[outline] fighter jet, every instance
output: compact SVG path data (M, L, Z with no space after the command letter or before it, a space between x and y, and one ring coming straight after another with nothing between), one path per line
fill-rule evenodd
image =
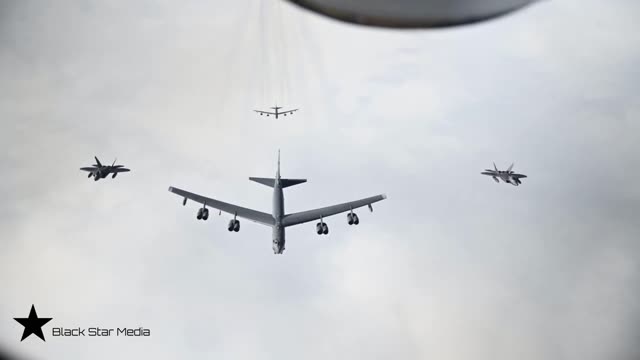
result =
M131 170L123 167L125 165L115 165L116 159L112 165L102 165L96 156L94 156L96 163L91 167L83 167L79 169L81 170L89 172L88 177L89 178L93 176L94 177L94 181L98 181L99 179L107 177L109 174L113 174L112 178L116 177L118 173L123 172L128 172Z
M503 180L505 183L509 183L515 186L517 186L521 184L520 178L525 178L528 176L521 174L517 174L512 171L514 164L512 163L510 167L505 171L501 171L497 169L497 168L494 162L494 170L488 169L484 169L486 170L480 174L492 176L495 181L499 183L499 179Z
M489 20L515 11L540 0L391 0L286 0L314 12L345 22L368 26L392 28L439 28L466 25Z
M275 115L276 120L280 114L281 115L285 116L288 114L294 114L292 113L298 110L298 109L289 110L281 112L277 111L283 107L278 107L277 105L273 107L270 108L275 110L275 112L271 112L258 110L253 110L258 113L262 116L262 115L266 114L266 116Z
M324 219L330 216L345 212L347 212L347 221L349 225L358 225L360 221L358 216L353 210L367 205L370 211L374 211L371 204L386 199L386 194L378 195L354 201L307 211L286 214L284 208L283 189L292 186L306 182L306 179L294 179L280 178L280 155L278 151L278 164L275 178L268 178L250 177L249 180L273 188L272 213L267 213L245 208L206 197L173 187L169 187L169 191L184 198L183 207L187 202L187 198L203 205L199 209L196 216L198 220L207 220L209 216L209 207L227 213L233 215L227 226L228 232L238 232L240 228L240 221L236 218L244 218L272 228L272 248L275 254L282 254L285 249L285 228L296 225L318 220L315 230L318 235L326 235L330 232L328 226Z

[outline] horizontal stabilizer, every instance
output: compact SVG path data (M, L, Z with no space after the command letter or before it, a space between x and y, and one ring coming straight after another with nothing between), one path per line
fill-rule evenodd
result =
M264 178L254 177L250 177L249 180L265 185L270 187L274 187L275 183L275 179L273 178Z
M284 188L295 185L299 184L304 183L308 180L305 179L280 179L281 184L282 188ZM250 177L249 180L265 185L270 187L274 187L275 183L275 179L273 178L266 178Z
M293 186L299 184L304 183L308 180L304 179L281 179L282 188L287 188L285 187Z

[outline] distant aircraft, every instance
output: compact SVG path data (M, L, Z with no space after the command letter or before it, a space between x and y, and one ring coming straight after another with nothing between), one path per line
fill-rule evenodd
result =
M276 120L280 114L281 115L285 116L288 114L294 114L292 113L298 110L298 109L289 110L281 112L277 111L283 107L278 107L277 105L274 107L270 108L275 110L275 112L271 112L258 110L253 110L256 112L260 114L261 115L266 114L267 116L274 115L275 115Z
M347 212L348 225L359 225L359 218L353 210L367 205L370 211L373 211L372 204L387 198L384 194L370 197L359 200L297 213L285 214L284 205L283 189L288 187L306 182L306 179L288 179L280 177L280 155L278 151L278 164L275 178L265 178L249 177L250 180L273 188L273 209L271 214L257 211L226 203L182 190L174 187L169 187L169 191L183 197L183 207L186 203L188 198L204 206L197 211L197 220L207 220L209 215L208 206L233 215L233 219L228 224L228 231L238 232L240 228L240 222L237 217L244 218L268 226L272 227L272 237L273 243L272 248L275 254L282 254L285 249L285 228L291 226L317 220L316 231L318 235L325 235L329 233L328 225L324 222L324 218L340 213Z
M345 22L368 26L392 28L438 28L465 25L488 20L510 13L540 0L286 0L290 2L317 13Z
M488 169L484 169L486 170L480 174L492 176L495 181L499 183L499 179L503 180L504 182L509 183L515 186L517 186L521 184L520 178L525 178L528 176L520 174L517 174L512 171L514 164L512 163L508 170L504 171L499 171L493 162L494 170Z
M87 171L89 172L88 177L94 177L94 181L98 181L99 179L104 178L110 174L113 174L112 178L116 177L118 173L123 172L128 172L131 170L123 167L125 165L115 165L116 159L112 165L102 165L98 158L94 156L96 163L91 167L83 167L79 170Z

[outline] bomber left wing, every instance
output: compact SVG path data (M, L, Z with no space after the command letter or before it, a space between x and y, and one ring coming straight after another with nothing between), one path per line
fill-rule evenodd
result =
M230 214L256 222L264 225L271 226L275 225L275 221L272 215L262 212L223 202L196 194L180 189L172 187L169 187L169 191L186 199L189 199L206 206L220 210Z
M276 115L276 113L275 112L271 112L265 111L253 110L256 112L260 114L261 115L265 114Z
M284 226L286 227L304 223L316 220L352 210L358 208L386 199L386 195L384 194L363 199L345 203L312 210L285 215L282 221Z

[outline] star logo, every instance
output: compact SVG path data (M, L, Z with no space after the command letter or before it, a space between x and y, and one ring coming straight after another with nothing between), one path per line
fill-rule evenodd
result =
M32 305L28 318L14 318L17 322L24 326L23 334L21 340L22 341L32 334L34 334L44 341L45 341L44 335L42 331L42 326L49 322L53 318L38 318L34 305Z

